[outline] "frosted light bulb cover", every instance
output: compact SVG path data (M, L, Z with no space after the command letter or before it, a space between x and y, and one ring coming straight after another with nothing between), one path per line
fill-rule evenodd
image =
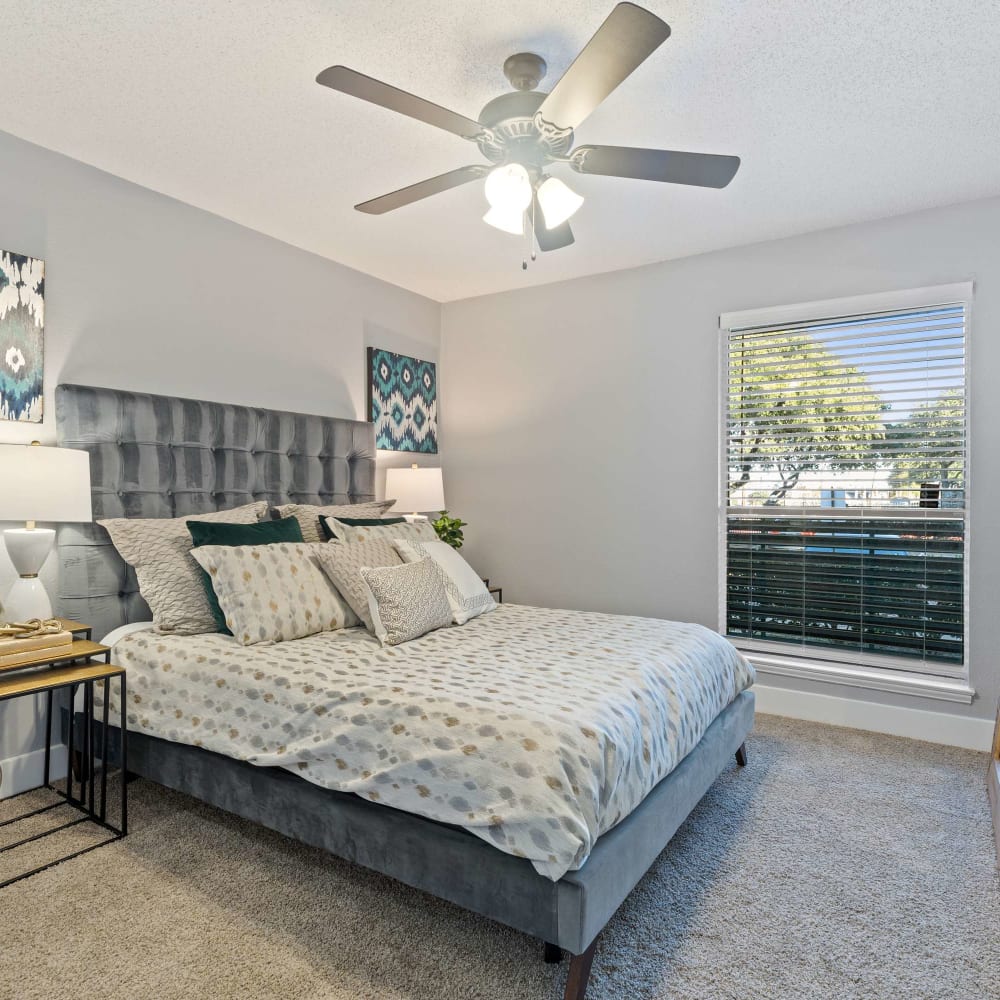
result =
M483 221L497 229L516 235L524 235L524 215L523 210L509 211L497 208L491 208L483 217Z
M511 163L493 169L486 178L484 189L485 195L492 208L508 212L525 210L531 202L532 196L531 183L526 169L518 163Z
M584 198L576 193L563 182L557 178L549 177L538 188L537 195L547 229L553 229L565 222L577 211L584 202Z

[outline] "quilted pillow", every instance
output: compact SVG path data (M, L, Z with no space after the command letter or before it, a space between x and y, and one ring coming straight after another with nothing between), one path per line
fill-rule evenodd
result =
M268 503L261 501L230 510L188 515L179 518L147 519L117 518L98 521L108 532L115 547L123 559L135 568L141 595L150 607L156 632L186 635L215 632L217 628L206 595L198 565L190 556L191 540L187 525L190 520L220 522L235 524L255 524L266 514Z
M430 521L424 520L366 524L350 524L335 517L328 516L323 519L331 537L342 542L355 543L374 540L385 540L391 542L397 539L417 541L437 541L437 535Z
M391 543L383 539L349 545L323 544L316 547L319 564L337 589L369 631L373 631L373 624L369 610L368 591L360 574L361 567L379 567L400 565L403 561Z
M278 642L357 625L357 618L318 565L315 551L324 547L317 543L287 542L244 546L207 545L193 549L191 555L209 575L228 628L243 646L269 641Z
M361 568L360 574L368 591L369 609L373 624L373 631L383 646L399 644L419 637L431 631L451 624L452 613L445 587L444 575L435 561L428 557L414 563L378 568Z
M414 541L396 540L393 544L406 563L414 563L426 557L432 558L443 572L445 585L454 623L461 625L483 613L494 609L497 605L483 581L456 549L442 541Z
M320 517L341 515L346 517L365 518L378 518L395 503L394 499L345 505L331 505L327 506L291 503L277 506L271 510L280 518L295 517L299 520L305 542L316 542L323 541L318 522Z

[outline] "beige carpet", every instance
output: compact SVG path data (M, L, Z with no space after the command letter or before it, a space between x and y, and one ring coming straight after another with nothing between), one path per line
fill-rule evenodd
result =
M890 1000L975 1000L1000 997L1000 893L985 792L986 755L763 716L750 743L750 767L727 770L610 924L597 951L590 996L594 999L745 1000L883 998ZM133 784L133 835L0 892L0 998L71 998L299 998L341 1000L372 998L537 1000L560 997L565 967L543 965L540 945L527 937L145 782ZM4 867L38 856L38 846L0 855Z

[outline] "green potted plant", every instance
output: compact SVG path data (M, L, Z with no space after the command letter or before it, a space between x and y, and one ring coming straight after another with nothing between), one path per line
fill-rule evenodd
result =
M431 523L439 538L457 550L462 547L464 540L463 528L468 524L458 518L449 517L447 511L441 511L439 517Z

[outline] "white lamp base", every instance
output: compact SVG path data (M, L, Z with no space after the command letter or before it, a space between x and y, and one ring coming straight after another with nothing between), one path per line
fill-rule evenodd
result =
M22 529L6 529L3 534L8 554L20 578L14 582L3 604L3 618L8 621L23 621L33 618L52 618L52 607L49 597L38 575L54 543L56 531L46 528Z

